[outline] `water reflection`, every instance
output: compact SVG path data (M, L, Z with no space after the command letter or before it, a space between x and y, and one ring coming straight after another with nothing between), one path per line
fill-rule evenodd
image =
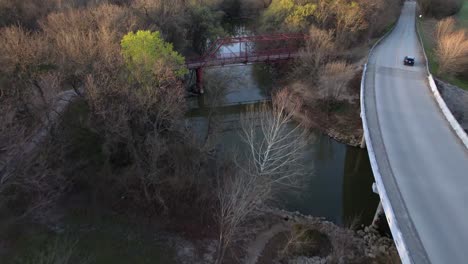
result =
M349 147L339 143L323 135L318 135L316 141L309 145L309 151L306 158L307 162L314 163L314 174L310 175L310 179L300 193L296 195L292 194L283 194L281 197L286 209L316 216L322 216L340 225L346 225L356 220L360 223L368 224L372 219L374 211L378 203L378 196L372 193L371 186L373 181L373 177L366 151L365 150Z
M369 224L378 203L378 196L372 193L371 187L373 178L367 154L364 150L348 147L333 140L326 136L313 132L314 136L309 141L304 155L307 174L300 190L283 193L278 197L279 205L289 210L326 218L340 225L345 224L358 217L360 223ZM214 112L220 127L216 130L219 149L229 151L242 145L238 132L240 126L239 115L248 108L236 104L248 102L255 104L258 100L268 99L274 83L274 71L267 65L242 65L244 66L223 67L208 69L205 80L207 81L207 93L201 98L192 98L191 109L187 114L187 121L194 129L199 138L204 139L207 132ZM216 88L222 86L221 98L213 98L209 86Z
M343 184L344 151L346 147L331 140L327 137L317 135L315 142L310 142L308 146L308 151L306 154L306 161L314 166L314 173L310 175L310 179L301 191L297 194L283 194L281 197L286 209L316 216L322 216L338 224L342 223L343 216L342 207L342 196L341 187Z
M346 151L343 191L343 212L345 217L345 221L349 222L353 221L352 217L359 217L362 223L370 224L373 218L374 214L379 202L379 196L371 191L371 186L374 181L369 159L367 151L362 149L348 147Z
M315 216L324 217L337 224L344 225L356 220L360 223L367 224L371 222L374 211L378 203L378 196L372 193L371 187L373 178L367 154L364 150L346 146L335 141L319 133L314 133L309 138L304 152L305 172L304 178L300 180L302 186L297 189L290 189L286 192L279 195L275 201L277 205L285 209ZM229 152L235 150L242 150L245 146L239 135L240 126L239 113L220 116L220 124L216 134L219 150ZM197 134L202 139L207 132L208 120L204 117L194 117L189 120L197 129Z
M268 66L264 65L240 65L238 66L221 67L217 68L207 69L207 79L211 76L217 76L217 79L221 77L224 83L226 91L224 101L225 104L231 104L235 103L256 101L268 99L272 83L271 79L268 78L270 70Z

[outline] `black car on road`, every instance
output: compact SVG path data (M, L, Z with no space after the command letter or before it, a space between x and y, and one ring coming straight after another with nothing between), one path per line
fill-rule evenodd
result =
M414 57L406 56L405 55L404 61L404 65L414 66L415 60L415 58Z

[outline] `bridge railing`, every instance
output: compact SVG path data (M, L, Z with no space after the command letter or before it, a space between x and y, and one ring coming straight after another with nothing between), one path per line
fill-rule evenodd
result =
M251 58L257 58L262 57L262 60L290 58L293 53L296 54L299 49L298 41L304 41L308 35L299 33L291 33L283 34L279 34L263 35L243 36L224 38L218 39L212 42L210 46L205 53L205 54L198 58L194 59L188 59L186 65L190 68L202 68L209 64L213 64L217 65L221 64L236 63L243 58L247 61ZM273 44L269 47L273 47L279 45L278 43L289 46L285 48L261 50L249 49L248 47L244 52L240 46L240 52L232 52L220 53L222 47L227 47L234 44L251 43L267 43L269 42ZM288 56L284 57L286 53Z
M186 63L189 68L191 68L190 66L194 65L194 67L200 67L214 65L225 65L237 63L245 63L259 61L267 61L278 60L291 59L300 52L296 49L282 48L284 49L278 49L263 51L257 51L235 52L219 54L220 55L205 58L197 60L191 60Z
M401 223L398 222L394 211L390 202L390 200L384 185L383 180L375 152L374 146L368 124L366 104L366 80L368 73L368 63L364 65L362 77L361 81L360 94L361 117L363 126L364 135L371 166L374 176L381 202L383 208L398 252L401 260L403 264L409 264L413 263L412 259L408 250L408 247L400 228ZM392 32L396 25L395 25L373 45L369 53L368 58L370 58L378 45Z

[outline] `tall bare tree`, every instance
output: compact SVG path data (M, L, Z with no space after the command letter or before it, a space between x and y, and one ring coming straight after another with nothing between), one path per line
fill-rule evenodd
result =
M349 82L353 76L353 67L344 61L334 61L326 64L320 71L320 76L319 86L322 93L322 96L329 100L335 101L344 99L343 96L345 95L347 87Z
M301 55L298 61L300 62L296 67L295 71L298 76L308 76L311 82L316 82L318 78L318 74L321 67L328 62L336 57L336 47L332 30L323 30L318 28L314 26L311 26L305 47L300 51Z
M304 173L302 160L305 143L305 131L300 124L293 123L293 113L301 107L298 103L292 102L285 91L280 91L273 98L271 106L264 105L255 111L248 112L241 117L242 130L241 135L247 149L245 156L236 159L235 171L224 168L218 173L218 188L219 212L218 216L219 230L219 240L217 258L217 263L221 263L228 247L240 232L242 224L247 218L256 214L257 210L273 197L274 193L283 188L297 187L300 176Z

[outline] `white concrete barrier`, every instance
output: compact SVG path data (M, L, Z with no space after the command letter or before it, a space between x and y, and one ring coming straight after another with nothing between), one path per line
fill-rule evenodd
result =
M388 223L397 249L401 260L403 264L410 264L412 263L405 243L394 212L390 203L390 201L384 186L383 181L376 158L367 122L365 107L365 91L364 93L365 85L365 81L367 73L367 64L364 65L362 80L361 81L360 99L361 97L361 115L366 143L371 166L374 176L376 182L377 188L385 214ZM380 43L380 39L374 46L371 50L371 54L377 44Z
M361 117L363 125L364 135L367 147L371 165L378 191L389 226L400 257L403 264L408 264L413 262L409 254L408 248L405 242L400 228L391 205L388 195L384 186L382 176L377 162L371 137L367 121L365 103L365 82L368 68L366 63L364 67L361 85L360 97L361 99ZM421 44L426 61L426 65L428 76L429 86L441 110L455 132L468 149L468 137L446 105L437 88L431 73L430 74L427 56L423 46L421 36L418 30L416 30L419 36L419 40ZM374 44L369 53L369 59L376 48L393 30L393 28L388 32Z
M361 104L361 117L363 125L364 134L371 166L374 176L381 201L393 238L401 260L403 264L411 264L412 262L396 218L386 191L384 186L383 181L376 158L367 121L365 103L365 81L367 74L367 63L364 66L361 84L360 96ZM392 32L396 25L396 23L390 30L373 45L369 53L368 58L370 58L377 46Z

